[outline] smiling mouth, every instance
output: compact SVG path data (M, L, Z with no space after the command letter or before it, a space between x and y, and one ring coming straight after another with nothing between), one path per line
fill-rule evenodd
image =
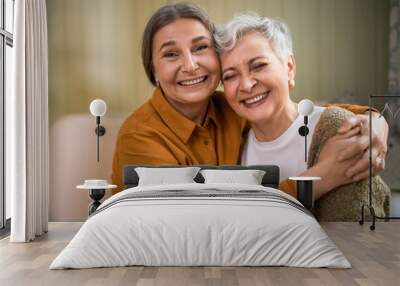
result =
M263 100L269 95L270 91L269 91L262 93L253 97L242 100L239 102L245 105L250 106L255 105L257 103L261 102Z
M207 76L201 76L203 77L199 77L194 79L189 80L179 81L178 84L182 86L192 86L203 82L209 77Z

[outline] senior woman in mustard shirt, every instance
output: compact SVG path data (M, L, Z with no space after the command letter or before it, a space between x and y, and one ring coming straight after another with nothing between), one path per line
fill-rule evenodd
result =
M220 78L221 71L218 57L214 45L214 26L204 10L192 4L179 3L164 6L155 12L147 23L142 40L142 60L147 76L155 88L152 97L126 119L119 131L114 155L112 181L119 186L114 192L121 191L123 166L129 164L158 165L162 164L181 165L207 164L218 165L239 163L242 133L245 129L245 121L235 113L226 101L222 92L216 91ZM347 151L352 154L364 152L365 146L358 144L358 148ZM367 110L363 107L351 106L349 108L361 114ZM359 119L347 122L350 127L359 124Z
M176 165L213 164L238 164L241 134L246 123L228 105L222 93L215 90L220 82L220 72L219 61L214 46L213 36L214 26L205 11L192 4L176 4L163 6L153 14L144 31L142 45L142 59L145 70L150 81L155 87L152 97L134 112L123 124L118 135L114 157L112 180L119 188L115 191L121 191L123 166L129 164L169 164Z

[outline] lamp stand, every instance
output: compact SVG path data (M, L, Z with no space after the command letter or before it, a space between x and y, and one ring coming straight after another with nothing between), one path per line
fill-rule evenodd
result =
M95 130L95 134L97 135L97 162L99 162L99 137L104 135L106 133L106 129L102 126L100 124L100 116L96 116L96 124L97 126Z
M389 96L376 96L370 95L369 102L369 130L370 134L369 135L369 202L368 206L364 204L362 205L361 210L361 219L359 220L359 224L362 225L364 224L364 207L368 207L369 210L372 218L372 223L370 226L370 230L375 230L376 219L387 220L385 221L392 220L396 220L400 219L400 217L389 217L391 216L385 217L377 216L375 213L374 207L372 205L372 133L371 135L372 127L372 99L375 98L392 98L397 97L399 98L400 96L393 95Z

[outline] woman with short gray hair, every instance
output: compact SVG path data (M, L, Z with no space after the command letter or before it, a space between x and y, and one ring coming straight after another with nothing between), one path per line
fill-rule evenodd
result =
M255 14L243 14L237 16L225 25L216 30L215 36L217 52L221 53L221 52L233 49L236 45L237 41L247 33L254 32L262 33L269 42L279 59L283 62L287 60L289 56L293 54L292 45L292 38L288 26L283 22L273 18L261 17Z
M310 150L309 167L304 159L304 138L299 135L299 129L303 124L303 117L299 115L297 104L290 99L290 92L295 86L296 63L292 48L292 39L287 25L281 21L251 14L244 14L233 18L230 22L218 29L215 35L217 50L220 56L225 97L234 111L249 121L251 128L242 152L241 163L245 165L274 164L280 166L281 180L281 188L295 196L294 186L287 179L292 176L317 176L323 178L315 184L315 199L319 198L337 187L368 178L367 162L369 153L364 151L369 145L355 144L360 152L348 153L348 138L366 131L363 127L367 122L367 116L352 128L348 125L340 127L343 122L354 116L350 112L337 108L316 106L313 113L308 117L309 138L314 137ZM383 170L386 145L380 141L373 149L375 172ZM376 121L380 121L381 138L387 138L387 125L384 119L376 117Z

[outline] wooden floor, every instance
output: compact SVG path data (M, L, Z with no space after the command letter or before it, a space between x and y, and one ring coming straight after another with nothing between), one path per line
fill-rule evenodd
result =
M240 285L258 286L267 285L400 285L400 222L379 222L375 231L369 231L369 224L361 226L356 223L324 223L323 227L344 253L352 264L353 268L348 270L328 269L311 269L280 267L132 267L77 270L48 270L49 264L79 229L82 223L50 223L48 234L32 243L24 244L10 244L8 237L0 241L0 286L35 285L66 285L70 286L81 285L135 285L139 286L165 285L169 286L190 285L225 285L229 286Z

